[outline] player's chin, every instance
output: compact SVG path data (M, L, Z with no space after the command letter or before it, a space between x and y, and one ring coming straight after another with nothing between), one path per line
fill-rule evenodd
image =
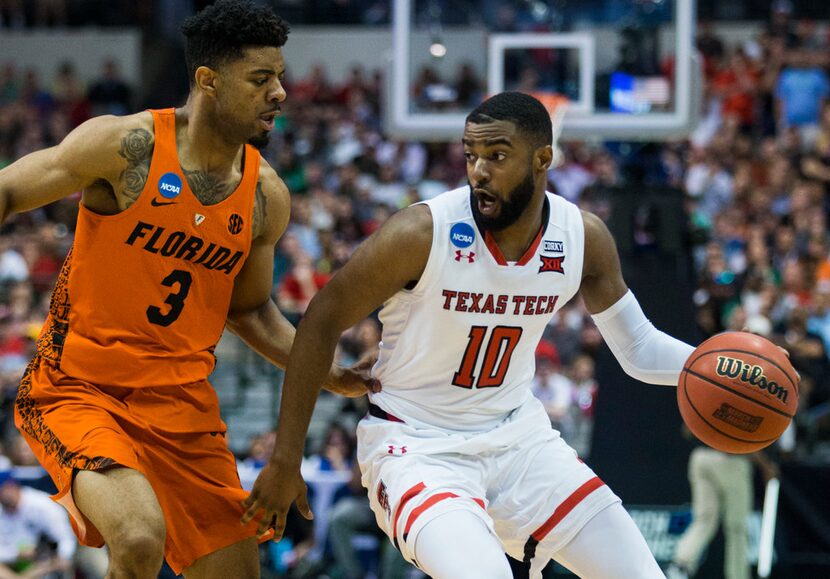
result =
M270 141L270 132L266 131L261 131L254 136L249 139L248 143L256 148L261 149L266 148Z

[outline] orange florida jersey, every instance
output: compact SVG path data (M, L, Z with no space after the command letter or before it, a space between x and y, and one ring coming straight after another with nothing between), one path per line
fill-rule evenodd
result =
M174 109L153 112L155 143L147 181L137 200L125 210L113 215L100 215L80 205L74 244L62 268L38 347L39 354L59 366L65 374L97 384L131 387L185 384L206 378L215 365L213 350L223 331L235 280L249 253L252 236L252 214L261 154L251 146L245 145L243 176L235 191L221 202L204 206L190 190L177 157Z
M524 255L515 263L507 262L492 237L477 226L471 211L469 186L444 193L427 202L433 219L433 240L427 266L414 289L400 291L386 302L379 315L383 326L379 357L372 374L384 385L382 391L370 396L373 403L411 425L471 431L491 429L528 399L535 366L535 350L551 317L578 292L581 282L584 248L584 227L578 206L547 192L543 226Z

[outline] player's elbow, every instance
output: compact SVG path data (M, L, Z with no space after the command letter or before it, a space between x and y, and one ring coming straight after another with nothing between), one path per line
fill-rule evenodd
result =
M321 291L312 298L302 318L301 325L321 335L326 335L330 334L338 337L351 326L343 315L346 308L346 300L339 298L331 292Z

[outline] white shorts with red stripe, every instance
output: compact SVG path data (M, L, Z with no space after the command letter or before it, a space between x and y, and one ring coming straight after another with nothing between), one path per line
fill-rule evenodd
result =
M414 544L418 533L429 521L446 512L462 509L477 513L499 539L509 555L540 569L597 513L620 500L552 429L542 405L532 398L495 428L484 433L454 432L437 429L417 429L375 407L358 425L358 459L362 473L362 483L369 491L370 502L379 525L409 561L414 563Z

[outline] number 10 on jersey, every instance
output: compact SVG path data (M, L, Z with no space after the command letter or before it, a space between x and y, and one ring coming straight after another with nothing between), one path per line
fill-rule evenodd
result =
M498 387L502 385L509 367L511 357L517 345L522 334L522 327L498 326L492 328L483 356L480 355L489 328L485 326L472 326L469 335L469 341L459 368L454 374L452 383L456 386L467 388L477 388ZM484 358L479 365L479 357ZM479 371L475 373L477 366Z

